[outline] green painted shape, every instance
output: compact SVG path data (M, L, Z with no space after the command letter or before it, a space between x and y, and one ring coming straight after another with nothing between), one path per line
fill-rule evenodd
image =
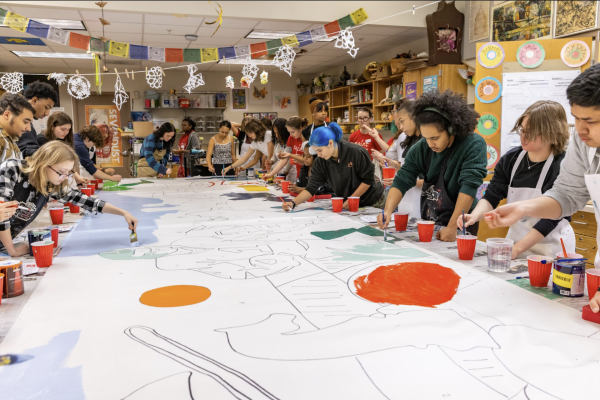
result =
M354 228L350 228L330 231L323 231L311 232L311 234L320 238L324 240L332 240L340 238L353 233L360 233L364 234L368 236L377 237L383 237L384 235L383 231L369 226L365 226L358 229ZM390 236L389 240L392 241L397 239Z
M131 188L123 186L115 186L111 187L103 187L103 190L106 191L110 192L115 191L123 191L132 190Z
M133 256L135 249L121 249L117 250L105 252L98 254L103 258L111 260L134 260L155 259L167 256L169 254L167 253L158 254L154 253L147 253L141 256Z
M403 260L407 259L429 257L429 254L414 248L404 248L379 242L353 246L352 249L346 250L336 250L332 252L337 256L333 261L365 261L388 260L392 258L397 258Z
M132 187L142 184L153 183L150 181L142 180L141 182L124 184L118 184L117 182L109 181L103 184L103 190L110 191L120 191L131 190L131 186Z
M548 299L553 300L558 299L564 297L553 293L552 290L547 287L543 288L535 287L530 285L530 280L526 278L522 279L518 279L508 280L506 281L515 285L531 292L542 296Z

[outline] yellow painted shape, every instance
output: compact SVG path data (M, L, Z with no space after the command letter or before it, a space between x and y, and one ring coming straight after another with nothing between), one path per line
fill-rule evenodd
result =
M237 186L243 188L247 191L252 192L265 192L269 191L269 189L263 186L255 185L256 186L248 185L245 185L241 186Z

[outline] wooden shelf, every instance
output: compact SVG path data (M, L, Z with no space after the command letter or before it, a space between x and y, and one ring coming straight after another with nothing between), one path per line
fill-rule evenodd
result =
M328 107L331 109L342 108L347 108L350 106L346 105L341 105L343 106L332 106Z
M367 101L369 102L356 103L348 104L348 106L353 106L368 105L372 105L373 103L373 101Z
M389 104L377 105L373 106L377 108L381 107L379 108L394 106L394 103L387 103Z
M384 78L382 78L374 80L374 82L388 81L398 79L403 77L403 74L397 74L399 75L394 75Z

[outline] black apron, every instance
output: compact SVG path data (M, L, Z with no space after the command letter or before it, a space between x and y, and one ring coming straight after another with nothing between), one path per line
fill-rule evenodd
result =
M10 220L11 237L14 238L20 233L36 218L48 201L48 197L39 192L25 179L26 175L21 175L21 181L16 184L14 188L14 193L13 197L10 201L15 200L19 202L17 210Z

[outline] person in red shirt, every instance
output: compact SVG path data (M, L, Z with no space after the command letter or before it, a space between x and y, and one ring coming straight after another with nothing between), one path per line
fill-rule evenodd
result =
M381 151L381 146L375 138L379 138L384 143L383 139L379 133L371 135L372 130L371 126L372 114L371 110L367 108L363 108L358 110L358 118L359 130L351 134L349 141L359 145L366 149L372 161L372 151L373 149Z
M295 116L287 120L285 124L285 128L289 133L289 137L286 144L286 149L277 156L280 160L274 168L272 172L264 176L265 180L272 178L283 168L287 165L288 160L293 166L290 172L292 175L289 180L294 182L299 178L301 166L304 164L304 153L302 143L308 140L303 134L303 130L308 124L308 119Z

